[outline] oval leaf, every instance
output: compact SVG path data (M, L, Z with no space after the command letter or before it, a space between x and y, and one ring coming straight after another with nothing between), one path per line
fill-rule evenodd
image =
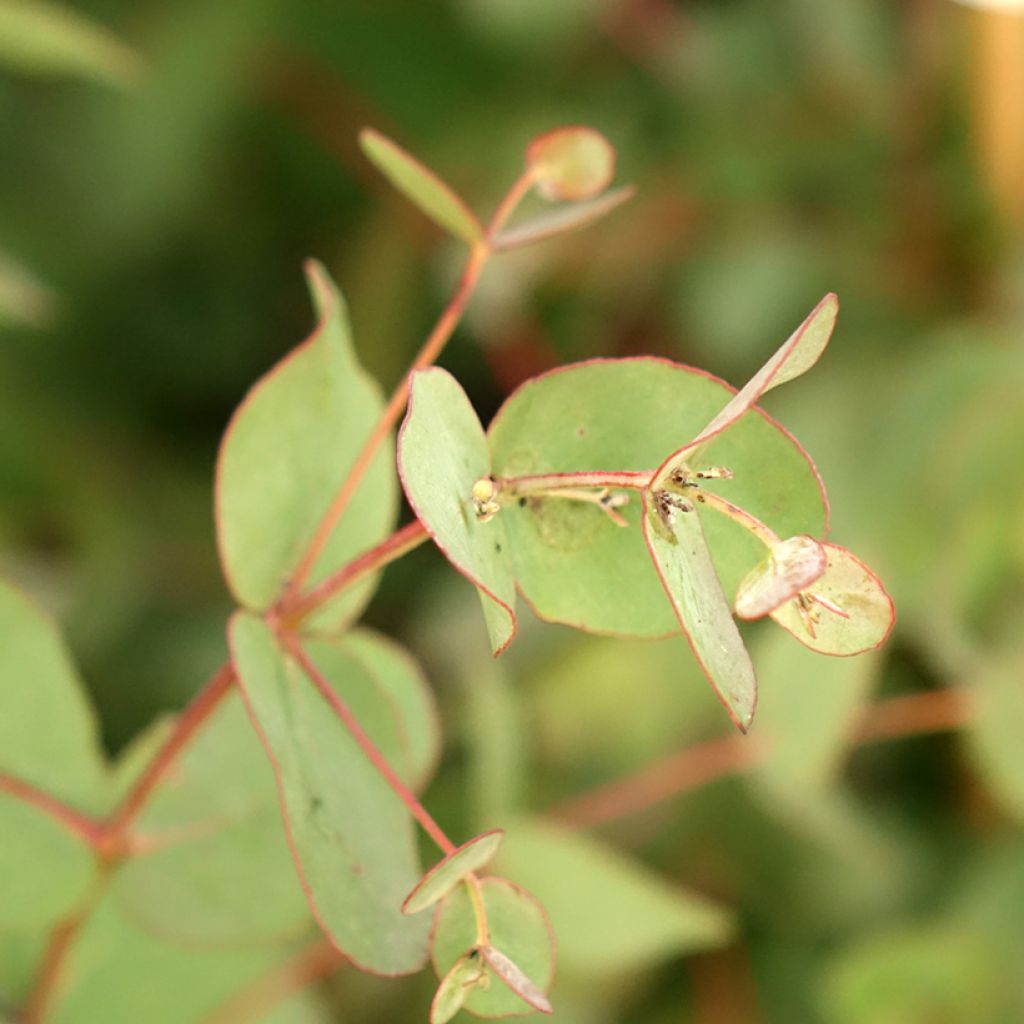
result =
M563 205L499 232L492 241L496 250L507 250L528 245L580 229L603 217L633 197L636 191L633 186L626 186L608 192L592 200Z
M485 945L480 951L483 959L494 972L514 993L535 1010L548 1014L552 1013L552 1006L544 993L522 970L513 960L491 945Z
M826 542L827 569L802 597L788 602L770 614L773 619L809 648L827 654L841 656L855 655L878 647L886 640L896 619L893 602L877 577L867 566L844 548Z
M419 876L412 822L404 805L366 756L332 708L292 658L281 651L271 630L259 619L246 613L236 613L230 624L229 637L238 678L252 720L274 769L289 839L306 893L320 926L340 951L363 969L383 974L409 973L419 969L424 960L429 922L423 917L406 917L400 913L400 904ZM328 679L333 686L341 687L345 680Z
M402 909L405 914L414 914L434 904L443 898L466 876L483 868L493 857L501 845L504 835L503 830L497 829L482 834L463 844L427 872L403 903Z
M785 602L793 598L821 576L827 566L827 555L822 545L812 537L804 535L787 539L773 546L766 558L745 577L739 588L735 602L736 613L741 619L752 620L765 616Z
M137 852L114 876L113 889L125 913L154 934L185 943L246 943L295 935L309 926L309 910L296 876L281 821L274 778L239 696L233 692L219 705L147 803L134 829Z
M502 951L539 989L542 995L550 988L554 974L554 956L553 937L543 908L530 894L505 879L485 878L480 884L490 932L490 945ZM476 945L476 926L471 901L464 885L452 892L437 908L431 942L431 957L438 977L444 977L452 965ZM535 1008L505 984L492 983L486 988L474 987L465 1000L465 1008L474 1015L490 1018L525 1014Z
M614 178L616 154L613 146L600 132L584 126L568 126L551 131L533 139L527 149L526 164L533 172L537 190L545 199L578 201L591 199L605 190Z
M491 468L487 442L477 416L459 384L446 370L431 368L413 373L408 413L398 436L398 470L410 505L439 548L456 569L478 588L494 654L504 651L515 635L515 592L503 515L478 516L479 485L490 477Z
M486 976L479 952L475 949L458 959L441 981L431 1003L429 1019L430 1024L446 1024L457 1014L464 1004L471 989Z
M726 384L700 371L665 360L645 357L591 361L564 367L526 382L504 403L488 430L496 478L539 474L604 471L618 469L652 472L680 436L692 436L733 394ZM632 494L628 505L617 510L630 526L620 529L595 505L533 494L504 504L494 522L505 521L519 590L541 618L593 631L630 636L664 636L679 628L648 557L640 527L640 500ZM827 528L827 511L821 484L813 465L795 440L757 407L709 445L708 460L733 470L733 479L704 482L769 525L780 537L803 533L821 536ZM715 565L726 591L732 594L745 574L763 557L764 546L728 518L715 514L705 517L704 526Z
M804 373L816 363L829 341L838 312L838 300L834 293L828 293L790 337L734 397L711 420L690 442L673 453L659 469L652 486L658 488L664 486L674 473L689 462L701 459L703 446L737 420L754 405L765 392Z
M751 661L734 620L710 555L697 508L682 503L677 506L669 503L672 497L662 492L644 493L643 533L662 584L698 662L733 721L745 733L753 719L757 696L756 679Z
M483 236L484 232L479 220L460 197L434 173L390 139L373 129L364 129L359 136L359 142L366 156L404 196L441 227L471 244L478 242Z
M559 960L566 970L594 976L604 974L633 975L676 956L719 947L729 940L732 930L729 914L708 899L687 890L647 868L642 863L585 834L556 827L547 822L523 820L511 824L501 855L502 870L508 871L535 891L549 912L558 941Z
M322 267L310 261L306 273L320 318L314 333L256 384L233 416L220 446L215 487L218 546L226 579L238 603L253 610L267 610L279 596L309 544L320 521L362 449L383 407L379 387L357 364L341 296ZM309 584L315 584L391 533L398 508L391 446L384 444L309 575ZM308 620L311 629L339 629L362 609L376 585L374 577L341 594Z

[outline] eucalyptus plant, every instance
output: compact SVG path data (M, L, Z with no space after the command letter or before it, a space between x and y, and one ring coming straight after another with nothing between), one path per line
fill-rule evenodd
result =
M484 873L504 841L500 828L458 841L442 830L419 798L439 762L440 741L433 696L412 656L394 641L358 625L384 567L429 539L478 591L490 645L497 656L515 640L519 598L543 619L602 634L651 638L682 631L730 719L745 733L755 720L756 674L736 621L769 617L801 643L826 655L854 655L881 645L893 623L893 606L879 580L856 556L828 540L828 503L818 471L798 441L756 404L767 391L810 370L828 344L839 309L835 295L827 295L739 392L704 371L654 357L588 360L530 379L510 395L485 431L458 380L435 364L486 266L503 252L587 226L629 200L631 187L612 188L616 153L599 132L576 125L547 133L528 144L524 169L486 222L417 159L374 130L361 135L364 152L401 193L469 248L458 286L403 381L389 398L358 363L342 297L320 263L305 268L318 320L312 335L255 384L226 429L215 473L216 530L224 576L238 606L227 627L229 658L177 720L149 732L115 765L100 755L92 715L60 638L45 616L11 586L0 589L0 806L26 866L42 857L46 871L1 883L0 925L30 919L51 931L20 1013L23 1021L114 1019L66 980L114 941L110 899L153 933L210 944L297 936L313 917L328 943L317 953L381 975L410 974L431 961L440 983L426 1018L442 1024L463 1008L486 1018L549 1010L555 948L544 908L515 880ZM416 825L436 844L440 858L425 871L418 860ZM540 216L516 219L520 203L531 192L553 205ZM400 490L415 516L398 526Z

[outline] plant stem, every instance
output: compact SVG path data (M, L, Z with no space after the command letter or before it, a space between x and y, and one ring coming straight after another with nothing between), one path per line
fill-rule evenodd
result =
M747 511L715 493L704 488L696 488L694 492L695 501L728 517L746 529L766 546L770 548L779 542L780 538L767 525Z
M738 774L764 760L771 753L768 745L730 735L699 743L646 766L634 774L601 786L552 808L548 814L576 828L592 828L613 822L726 777ZM953 730L961 727L973 715L973 706L966 687L889 698L866 707L852 735L852 748L883 740Z
M562 490L571 490L591 487L596 488L641 490L649 484L653 476L651 472L615 471L594 471L592 472L578 472L556 473L505 478L497 478L495 482L499 493L514 496L528 495L532 493Z
M56 798L30 784L10 775L0 773L0 791L34 807L49 817L77 838L94 847L99 843L103 830L103 823L65 804Z
M247 1021L262 1020L273 1008L314 983L330 975L347 961L326 939L320 939L304 947L244 987L203 1018L202 1024L240 1024Z
M363 752L428 835L447 856L456 851L455 846L397 774L382 753L362 727L351 710L317 668L293 634L283 632L281 639L291 655L296 659L309 679L333 709Z
M409 371L395 390L321 522L297 566L281 604L282 610L290 610L302 590L308 576L357 490L374 457L405 409L409 391L409 379L412 373L434 363L449 340L463 313L486 265L493 253L491 240L533 184L533 171L527 171L515 182L500 204L489 224L484 238L472 246L455 291L411 365Z
M233 665L225 663L209 680L177 720L174 730L147 766L130 791L109 817L104 826L103 842L109 846L114 855L119 854L127 831L142 809L154 789L161 781L182 750L192 739L230 690L235 680Z
M379 544L358 556L307 593L289 612L289 622L294 622L303 618L335 596L367 576L406 554L428 539L426 529L420 521L414 520L396 531Z
M479 879L475 873L470 873L465 877L464 882L467 888L474 915L476 930L476 946L483 947L490 944L489 926L487 919L482 890Z

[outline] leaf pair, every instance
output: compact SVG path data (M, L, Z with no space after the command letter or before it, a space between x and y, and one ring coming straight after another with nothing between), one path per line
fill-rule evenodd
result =
M394 187L443 229L472 246L485 244L498 251L520 247L581 228L610 212L634 195L632 186L605 192L614 176L615 154L613 147L600 133L588 128L573 126L555 130L535 138L527 148L525 179L548 201L564 201L561 205L509 228L492 231L484 226L465 201L432 171L390 139L373 129L364 129L359 136L363 151Z
M703 532L697 474L711 442L746 414L765 392L804 373L816 363L831 336L839 306L835 295L827 295L752 379L689 442L664 460L644 493L644 535L657 570L677 616L697 658L734 723L745 732L753 718L758 694L754 669L713 564ZM737 601L739 615L749 619L769 614L805 644L828 654L853 654L878 646L886 637L893 621L892 603L875 576L843 548L821 544L808 536L797 536L773 545L766 558L742 581Z

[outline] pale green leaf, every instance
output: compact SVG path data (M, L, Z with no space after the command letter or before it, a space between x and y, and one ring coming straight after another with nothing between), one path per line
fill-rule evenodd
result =
M772 546L762 561L741 582L734 602L737 616L749 620L763 617L805 589L822 575L827 565L827 555L822 545L812 537L798 536L780 542Z
M625 186L610 191L594 199L562 205L502 230L495 236L493 244L497 250L507 250L532 244L578 230L603 217L633 197L636 191L633 186Z
M144 807L135 829L139 855L126 862L114 878L113 889L125 913L153 933L183 943L227 944L233 942L256 943L297 934L310 927L309 911L296 875L284 833L273 774L236 692L224 699Z
M0 0L0 64L35 75L71 75L91 78L119 85L131 84L138 79L143 68L140 57L106 28L71 6L49 0Z
M311 541L317 527L359 455L384 406L378 387L357 364L342 298L321 266L311 261L306 271L320 319L312 335L258 382L234 414L221 444L216 481L216 508L220 554L225 575L235 597L245 607L264 611L278 598ZM315 584L390 533L395 522L397 497L391 445L384 444L312 570L308 583ZM363 608L375 585L373 578L349 589L308 620L312 629L339 629Z
M368 158L388 179L393 186L436 223L446 230L472 244L480 240L485 232L478 219L459 196L435 174L390 139L373 129L364 129L359 136L360 145Z
M254 616L236 612L228 631L238 677L250 712L275 771L292 847L317 921L339 949L361 968L390 975L416 971L424 961L429 922L424 915L409 918L401 914L400 905L420 876L411 818L404 806L331 707L291 656L281 652L270 629ZM339 695L351 679L327 679ZM374 722L386 721L386 716L374 716Z
M655 496L645 495L644 535L662 583L695 656L734 723L744 732L751 725L757 700L757 684L753 666L724 594L708 549L701 522L702 516L694 505L675 507Z
M466 876L483 868L494 856L500 847L505 833L499 829L479 835L463 844L428 871L404 901L403 912L413 914L433 905L443 898Z
M490 935L490 945L505 954L543 993L549 989L554 975L553 938L544 909L530 893L502 878L484 878L480 884ZM472 905L463 885L453 891L437 909L432 937L431 955L438 978L445 977L452 965L476 944L476 925ZM465 1000L465 1008L476 1016L491 1018L529 1013L532 1007L496 976L486 988L475 987Z
M879 580L867 566L845 549L825 542L827 565L824 573L807 589L804 602L794 599L773 610L771 617L807 647L825 654L844 656L854 655L877 648L886 640L894 624L895 614L893 603Z
M490 476L490 457L485 435L464 391L450 374L436 367L413 374L409 410L399 435L398 467L406 495L419 520L454 567L477 587L484 605L485 619L495 654L509 645L515 632L515 591L504 521L501 513L489 518L478 516L474 502L474 486Z
M564 967L592 975L607 972L632 973L673 957L723 945L733 930L727 913L712 902L664 879L638 862L589 837L547 824L523 820L510 824L500 860L502 870L533 891L549 913L558 942L559 961Z
M765 392L803 374L817 362L828 343L838 314L838 300L834 294L828 293L787 340L748 382L693 438L667 458L658 471L653 487L661 488L681 466L700 461L709 441L738 420L742 415L753 407Z
M539 474L623 470L653 472L680 437L691 436L731 397L728 386L704 373L663 360L646 357L615 360L596 360L562 368L527 382L507 400L488 429L496 478ZM676 632L679 628L648 556L640 528L640 500L635 494L620 512L629 525L620 529L595 505L532 494L506 504L488 527L503 519L515 566L516 582L525 598L542 618L597 632L636 636L658 636ZM819 536L826 530L826 511L819 479L809 459L796 442L759 409L753 409L709 446L707 462L730 468L734 478L704 483L767 523L780 537L803 533ZM728 594L761 558L765 548L731 520L713 513L703 521L717 571Z

